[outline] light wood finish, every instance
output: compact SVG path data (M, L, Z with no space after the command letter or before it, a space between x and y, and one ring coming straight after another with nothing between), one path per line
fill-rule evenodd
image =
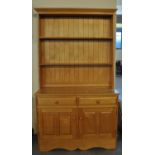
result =
M58 86L62 84L71 85L76 84L76 85L80 84L85 85L89 84L96 85L100 84L106 88L114 88L114 66L112 65L114 61L114 55L113 48L114 44L113 27L114 27L113 23L114 15L109 12L111 10L104 10L108 14L92 15L86 15L88 13L94 12L99 13L103 12L103 10L89 9L83 10L86 14L79 14L78 16L78 9L58 9L51 10L53 14L43 15L40 12L40 18L39 23L40 29L39 33L40 39L40 83L41 87L52 87L53 83ZM62 11L67 13L57 16ZM47 9L35 9L40 11L44 11ZM69 14L73 11L77 16ZM47 11L50 11L48 8ZM58 66L61 65L61 67ZM77 66L73 65L79 65Z
M70 89L63 88L57 88L55 92L53 88L52 89L48 88L48 89L45 88L38 91L37 94L37 108L38 118L39 140L39 147L41 151L48 151L55 148L64 148L68 150L73 150L78 148L82 150L88 149L92 147L101 147L109 149L113 149L116 145L117 123L117 111L118 105L117 100L117 94L114 94L114 92L108 90L104 90L106 94L102 94L103 92L100 88L96 88L95 94L93 91L95 89L90 89L90 91L84 88L80 90L81 89L68 88ZM65 94L62 92L66 89ZM69 92L72 91L72 93Z
M85 41L65 41L63 40L59 41L47 40L41 42L42 55L41 64L66 64L64 63L71 64L88 64L86 63L93 64L112 64L111 57L111 49L112 43L109 41Z
M109 67L98 67L92 66L94 67L84 66L85 67L81 66L55 66L53 67L45 67L41 68L41 74L45 76L43 76L41 77L42 83L41 87L51 87L55 85L77 85L99 85L99 84L103 86L104 87L109 88L111 84L110 83L110 71Z
M113 15L115 13L116 9L104 9L100 8L102 9L97 8L99 9L92 8L88 9L87 7L87 9L81 8L35 8L35 9L39 14L40 15L55 15L59 16L60 15L65 15L63 16L68 15L94 15L92 16L101 15Z
M86 105L84 106L92 105L96 105L94 106L99 105L103 105L108 104L108 106L111 102L111 104L115 104L116 102L116 98L115 97L111 97L97 98L99 97L92 98L88 97L90 98L80 98L79 106L80 105Z
M63 109L59 107L60 108L52 108L54 107L49 108L43 107L45 108L40 108L38 111L39 121L40 119L39 126L39 131L40 138L49 138L53 139L62 138L70 139L75 138L76 134L77 117L76 110L77 109L67 108Z
M116 147L118 95L113 91L114 85L115 47L115 9L55 9L37 8L36 10L39 14L39 60L40 82L40 88L36 94L37 100L38 136L39 147L41 151L48 151L57 148L64 148L70 150L78 149L85 150L94 147L101 147L109 149L113 149Z
M104 107L104 108L93 106L95 107L89 108L90 107L85 108L81 108L79 109L80 113L79 120L80 138L81 137L85 139L86 138L92 138L92 139L96 137L97 138L114 138L116 135L116 118L115 120L116 114L116 108L110 107Z
M52 97L53 98L49 97L39 97L38 104L40 107L41 105L46 106L46 105L49 106L47 105L54 106L76 106L76 98L72 97L73 98L67 98L63 97L65 98L61 98L55 97L56 98Z
M46 16L40 18L40 24L41 28L40 33L40 37L52 37L56 38L60 37L75 38L94 38L92 37L99 38L111 38L112 36L110 29L111 27L112 21L111 23L112 17L113 16L89 17L86 16L66 17L61 16L57 17L46 17ZM63 28L62 26L63 24Z

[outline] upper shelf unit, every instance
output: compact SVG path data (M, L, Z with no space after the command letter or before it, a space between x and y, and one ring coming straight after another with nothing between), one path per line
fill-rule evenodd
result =
M83 16L79 15L81 16L63 16L63 18L60 16L41 16L40 19L40 39L78 39L103 39L112 39L112 30L111 32L112 24L112 16Z

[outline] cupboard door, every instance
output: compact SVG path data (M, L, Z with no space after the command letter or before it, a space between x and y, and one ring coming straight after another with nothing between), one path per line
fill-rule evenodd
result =
M102 108L104 109L100 110L99 115L99 132L100 136L109 137L114 137L116 136L117 124L117 109L115 108Z
M80 135L82 138L103 137L111 138L116 136L117 121L116 108L117 107L108 107L104 108L81 108L80 110L79 119Z
M88 137L92 137L97 136L98 132L98 111L94 110L96 109L88 108L81 108L83 109L79 109L79 125L80 133L80 137L84 138Z
M41 108L38 113L39 129L39 133L40 137L49 138L49 137L54 138L73 138L76 136L77 120L77 113L75 109L67 108L68 109L52 108L53 109Z

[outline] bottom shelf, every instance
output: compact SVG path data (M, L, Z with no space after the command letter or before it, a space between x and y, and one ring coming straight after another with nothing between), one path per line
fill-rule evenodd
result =
M112 80L113 82L112 75L112 67L102 66L79 66L57 66L51 67L44 67L40 68L40 77L41 87L48 87L60 85L65 86L70 85L74 86L83 85L92 85L99 86L112 87Z
M66 94L102 94L100 95L105 94L113 94L118 95L118 92L115 90L110 88L106 88L101 86L91 86L93 85L89 86L67 86L65 87L61 85L61 86L50 87L46 87L40 88L37 92L37 94L63 94L61 93Z

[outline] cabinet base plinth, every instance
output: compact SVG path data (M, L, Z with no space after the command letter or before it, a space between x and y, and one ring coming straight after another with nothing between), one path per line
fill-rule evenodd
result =
M39 150L42 151L49 151L55 149L63 149L70 150L70 151L78 149L83 150L87 150L93 148L100 148L111 149L115 149L116 147L116 140L115 138L112 138L108 139L91 139L87 140L89 139L75 140L58 140L54 139L49 141L49 140L40 139L39 144Z

